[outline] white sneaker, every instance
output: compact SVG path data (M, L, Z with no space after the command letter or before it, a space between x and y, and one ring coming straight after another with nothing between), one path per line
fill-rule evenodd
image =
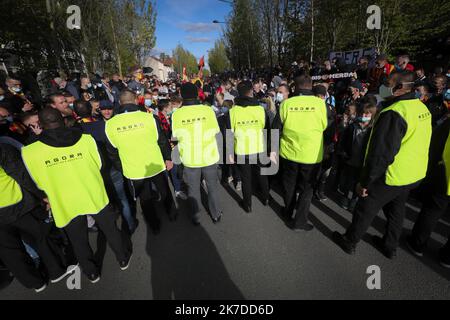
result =
M231 184L234 180L235 179L231 176L229 177L228 178L228 184Z
M188 197L185 192L181 191L177 191L176 193L175 191L176 198L180 198L180 199L185 201L189 198Z
M40 293L44 291L47 287L47 286L45 283L41 288L35 289L34 289L36 293Z
M88 277L89 281L93 284L94 284L100 281L101 278L100 275L92 275Z

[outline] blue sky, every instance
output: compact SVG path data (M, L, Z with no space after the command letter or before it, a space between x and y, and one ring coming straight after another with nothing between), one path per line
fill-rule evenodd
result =
M231 5L217 0L156 0L157 10L156 35L156 45L153 53L159 55L160 51L171 55L174 48L180 43L187 49L193 53L198 59L204 55L207 63L207 51L211 49L214 45L215 40L221 37L223 24L212 24L213 19L223 22L231 10Z

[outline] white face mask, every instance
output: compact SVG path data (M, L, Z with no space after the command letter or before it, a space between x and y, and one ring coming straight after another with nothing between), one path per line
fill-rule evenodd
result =
M284 97L282 93L277 93L276 97L276 101L281 103L282 102L284 101Z
M0 95L0 101L3 101L4 99L4 95Z
M385 99L393 96L393 88L385 86L386 85L381 85L379 89L379 94L382 99Z

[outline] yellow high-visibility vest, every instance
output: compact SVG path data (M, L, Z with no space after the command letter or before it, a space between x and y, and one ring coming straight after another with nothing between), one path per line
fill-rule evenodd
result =
M211 107L202 105L194 105L190 106L184 106L173 113L172 118L172 128L173 136L178 139L178 144L181 160L184 166L191 168L197 168L210 166L217 163L220 158L216 136L220 131L215 114Z
M22 158L31 176L39 189L45 192L49 200L56 226L62 228L66 226L75 218L82 215L93 215L97 214L108 205L109 201L100 171L102 165L96 142L90 135L83 135L75 145L68 147L53 147L38 141L22 149Z
M18 183L4 171L4 170L0 165L0 209L14 205L18 203L22 200L23 196L21 189Z
M323 134L328 125L327 112L325 101L317 97L304 95L290 98L283 102L280 108L280 115L283 126L283 131L281 137L280 152L280 156L291 161L304 164L316 164L322 162L323 158L323 147L324 141Z
M139 111L120 114L107 121L105 126L105 130L107 137L111 144L118 150L123 169L123 173L126 178L133 180L139 180L155 176L166 170L165 162L158 144L158 132L155 117L151 114Z
M235 106L229 110L230 116L231 128L234 134L234 138L235 154L240 155L251 155L261 153L265 151L264 142L265 114L265 109L261 106L249 106L245 107Z

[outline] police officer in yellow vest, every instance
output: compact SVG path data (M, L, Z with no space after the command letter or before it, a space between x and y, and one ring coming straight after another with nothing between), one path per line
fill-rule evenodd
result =
M353 216L352 223L344 235L334 232L333 237L335 242L348 254L354 254L357 244L364 235L382 208L387 218L386 232L383 238L373 236L373 244L389 259L395 258L399 239L401 235L405 213L405 204L411 189L415 188L426 175L430 142L432 130L431 123L431 115L426 106L419 100L415 98L414 85L415 74L408 72L404 72L398 76L393 90L394 94L391 104L382 110L374 125L366 152L365 161L357 191L360 197Z
M0 258L6 266L24 286L39 292L45 289L47 281L38 270L29 261L29 257L22 242L22 238L36 249L49 274L52 284L62 280L67 274L60 261L49 246L44 220L49 217L43 206L43 200L47 200L45 194L39 190L31 179L22 161L19 151L10 145L0 143Z
M327 108L324 100L314 96L312 90L312 79L307 75L300 75L295 80L297 95L284 101L272 125L272 129L279 129L281 138L280 145L280 151L282 170L282 177L284 188L285 215L288 220L288 226L295 231L309 231L313 229L312 225L307 222L313 193L313 187L317 181L320 164L323 159L324 132L328 125ZM297 200L296 191L300 192ZM292 217L296 209L295 218Z
M181 88L181 95L183 99L183 106L172 114L172 127L173 137L178 140L178 148L183 166L183 178L188 187L188 191L189 201L192 206L192 222L196 225L200 225L200 214L201 200L200 187L202 178L206 181L209 211L214 223L220 222L222 214L218 206L218 193L219 189L217 165L219 161L220 157L216 135L220 132L219 126L214 112L212 108L201 104L198 99L198 89L193 83L184 83Z
M91 282L95 283L100 280L100 271L89 243L87 222L86 215L91 215L105 236L115 255L121 269L127 270L131 257L130 241L127 235L122 235L116 225L116 215L109 203L101 173L102 161L95 141L92 136L83 134L77 129L66 128L60 112L52 108L48 107L40 111L39 116L40 123L44 130L39 137L39 141L27 146L22 149L23 160L29 172L39 189L45 192L49 201L56 227L64 229L73 247L76 256L83 271Z
M175 216L172 211L174 207L167 179L166 170L170 171L173 166L171 159L171 148L158 120L153 114L147 113L137 105L137 95L133 92L126 90L120 94L120 113L106 123L105 131L108 139L107 149L115 167L123 173L130 183L132 194L136 200L139 196L143 215L156 235L160 232L160 220L157 213L167 213L172 220Z
M423 257L427 243L439 220L442 217L447 213L450 203L450 117L446 121L434 128L430 148L429 165L426 179L421 187L421 191L424 200L422 208L411 234L406 241L407 246L413 254L419 257ZM450 268L450 237L448 243L439 251L440 264L446 268Z
M235 104L227 116L226 120L227 129L231 130L231 137L226 137L231 143L232 148L228 148L230 152L235 152L228 157L232 163L236 162L241 176L243 197L242 208L249 214L252 210L252 175L255 174L261 190L261 194L262 202L266 207L269 203L269 187L268 176L261 174L262 157L268 159L267 152L267 146L270 136L270 120L264 109L253 96L253 84L249 81L243 81L238 86L239 97L235 99ZM263 133L266 129L266 134Z

